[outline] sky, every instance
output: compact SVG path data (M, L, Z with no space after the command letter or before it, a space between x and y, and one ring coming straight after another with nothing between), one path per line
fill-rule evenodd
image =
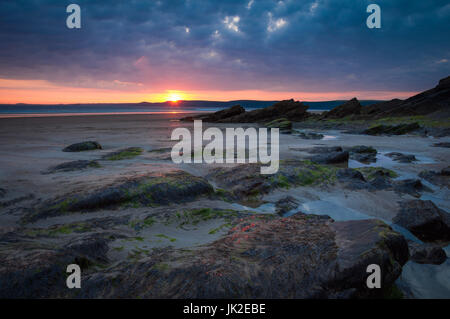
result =
M404 98L435 86L440 79L450 75L450 2L446 0L284 0L280 1L268 0L225 1L211 0L162 0L158 1L134 0L69 0L0 0L0 103L80 103L161 101L182 99L226 101L240 99L275 100L293 98L297 100L312 101L358 98L363 99L381 99ZM73 2L81 7L81 29L68 29L66 7ZM381 28L368 29L366 7L373 2L381 7Z

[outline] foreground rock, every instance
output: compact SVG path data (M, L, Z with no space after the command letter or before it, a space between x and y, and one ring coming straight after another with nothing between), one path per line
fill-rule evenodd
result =
M432 201L411 200L400 203L400 212L393 218L393 222L411 231L415 236L424 241L450 241L450 215L436 206Z
M386 156L391 158L395 161L402 163L410 163L414 161L416 161L416 157L413 155L400 153L398 152L393 152L385 154Z
M82 160L76 160L78 161L73 161L67 162L50 167L47 171L43 172L43 174L49 174L59 172L64 172L75 171L90 168L99 168L100 164L96 161Z
M357 146L356 146L344 148L344 150L349 152L349 158L358 161L362 163L372 163L376 162L376 160L377 150L370 146L359 145Z
M434 264L439 265L446 261L447 257L445 251L440 246L431 244L420 244L412 241L408 241L409 251L411 260L417 263L424 264Z
M63 149L63 152L76 152L87 151L91 150L102 149L101 145L98 142L94 141L85 141L87 142L82 142L73 144L68 146Z
M437 172L435 171L423 171L419 173L419 176L429 182L438 186L445 187L449 187L450 189L450 167L446 167L448 168L443 168L442 170Z
M336 222L322 216L306 215L300 213L287 218L276 218L268 216L256 216L240 219L224 237L208 245L197 247L193 250L173 249L154 250L136 260L128 260L98 269L86 266L83 272L82 289L68 290L65 285L65 266L80 254L71 249L63 253L46 250L31 250L19 262L17 254L11 253L0 267L0 297L7 298L53 298L57 297L90 298L341 298L381 296L383 289L367 289L367 265L375 263L381 267L381 286L388 288L396 281L408 257L408 247L404 238L382 222L375 220ZM91 248L87 247L82 250L90 253ZM0 251L2 259L6 252Z
M42 218L56 216L70 212L83 212L108 208L149 206L158 205L166 205L170 203L176 203L190 201L200 196L213 193L213 187L204 179L190 174L183 171L173 171L173 172L162 174L151 174L125 180L119 180L113 185L102 188L97 190L48 201L22 218L24 222L32 222Z
M406 124L401 124L393 126L389 125L380 125L367 129L363 131L363 134L372 135L401 135L413 132L418 130L421 128L419 124L415 122L414 123Z

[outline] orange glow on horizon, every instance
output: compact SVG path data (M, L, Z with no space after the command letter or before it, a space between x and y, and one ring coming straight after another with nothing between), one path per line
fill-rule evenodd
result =
M145 101L150 102L163 102L170 101L175 107L180 100L204 100L219 101L242 100L277 100L292 99L303 101L347 100L356 97L361 100L389 100L395 98L405 99L418 93L416 92L392 91L358 91L336 92L317 92L283 91L245 90L224 91L214 90L191 90L187 91L177 90L166 90L162 92L149 92L143 88L132 90L126 90L74 87L57 85L43 80L13 80L0 78L0 104L14 104L18 103L39 104L61 104L92 103L137 103Z

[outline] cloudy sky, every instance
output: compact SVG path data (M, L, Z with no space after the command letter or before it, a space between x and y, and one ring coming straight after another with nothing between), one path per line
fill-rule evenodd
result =
M178 98L221 100L246 99L275 99L324 100L349 98L372 99L404 98L414 93L435 86L440 78L450 75L450 3L446 0L282 0L225 0L162 0L158 1L142 0L70 0L0 0L0 103L132 102L165 100ZM66 8L71 2L81 6L81 29L67 29L66 24ZM368 29L366 8L371 2L381 6L381 29Z

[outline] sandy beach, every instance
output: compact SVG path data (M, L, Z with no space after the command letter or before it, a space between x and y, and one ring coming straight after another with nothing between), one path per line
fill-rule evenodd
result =
M211 171L220 167L232 167L238 164L174 164L170 158L170 148L176 143L170 140L171 131L178 127L185 127L192 130L192 123L179 121L181 114L74 116L0 119L0 187L3 191L0 219L0 235L15 232L31 235L35 243L68 243L86 234L80 231L63 231L53 236L39 236L66 225L87 224L93 233L114 233L114 239L108 242L107 258L109 266L147 254L154 249L195 249L218 240L230 231L232 218L223 214L191 223L178 223L172 219L179 211L207 209L266 215L276 215L277 202L288 196L295 198L295 205L283 214L288 217L296 212L329 216L336 221L356 220L378 218L389 224L398 211L400 202L411 199L431 200L441 209L450 211L448 188L436 186L417 176L423 170L439 170L448 166L449 148L433 147L436 142L450 142L450 137L437 138L408 135L392 136L371 136L345 133L341 130L321 130L303 129L301 123L294 123L294 130L324 134L323 139L304 139L295 134L280 134L280 160L305 160L309 155L306 150L315 147L350 147L367 144L377 150L377 161L368 165L352 159L338 168L384 167L397 173L395 180L420 179L427 191L418 190L417 194L401 192L391 188L380 190L357 188L348 189L337 183L277 188L250 200L222 200L217 197L202 197L191 201L149 206L134 205L58 214L47 218L37 218L25 223L23 218L40 209L45 203L77 194L90 193L109 185L150 174L161 175L180 170L209 181L216 191L220 189L220 182L210 178ZM450 274L450 264L448 260L439 266L419 264L409 260L397 284L410 293L410 297L423 298L450 298L450 282L440 280ZM78 170L49 172L49 168L68 161L97 161L98 166ZM93 140L101 144L102 149L82 152L62 152L63 148L74 143ZM139 155L124 160L108 160L104 156L129 147L137 147L143 149ZM384 155L391 152L413 154L417 160L411 163L399 163ZM410 239L421 242L407 230L397 226L395 229ZM205 124L205 128L209 125L223 128L241 125L235 124ZM425 272L428 276L416 276Z

